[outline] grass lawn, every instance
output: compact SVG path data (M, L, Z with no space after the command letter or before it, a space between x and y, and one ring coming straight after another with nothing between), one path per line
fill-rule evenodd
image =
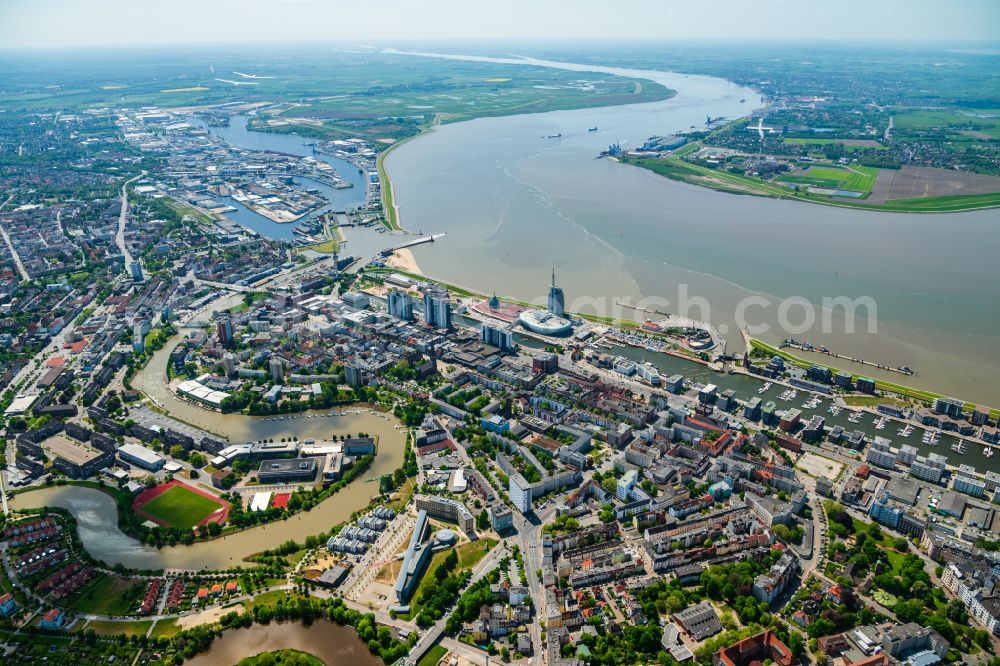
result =
M122 634L129 636L144 636L152 624L151 620L131 622L122 622L102 621L92 620L86 625L85 629L92 629L100 636L110 636Z
M905 555L896 551L887 549L882 551L892 568L894 573L898 573L900 571Z
M94 581L71 601L69 606L76 610L102 615L124 615L136 607L146 588L146 584L142 580L122 578L116 575L104 574Z
M458 569L472 568L499 542L495 539L483 539L476 541L463 544L456 547L459 560Z
M434 666L447 654L447 650L441 645L438 644L431 647L417 663L417 666Z
M256 596L252 600L240 602L248 612L253 610L254 607L272 605L279 600L286 598L288 591L284 590L273 590Z
M180 485L175 485L140 507L141 511L158 521L176 528L185 529L192 528L221 507L219 503L201 495Z
M945 196L905 199L893 199L886 202L883 206L888 209L927 212L951 212L1000 206L1000 193L991 193L989 194Z
M860 166L840 167L824 167L812 166L804 175L782 176L778 180L786 182L809 184L820 187L869 193L878 172L877 168Z
M455 547L459 560L454 574L473 567L499 542L495 539L484 539L473 542L467 542ZM416 617L419 613L419 601L426 590L433 586L436 582L432 574L438 566L452 550L446 549L434 554L424 573L418 586L410 600L411 609L409 617Z
M157 621L151 633L151 637L155 638L160 637L171 637L180 631L180 629L177 625L177 618L171 618Z
M880 404L889 403L902 405L906 403L883 397L875 396L853 395L841 396L845 403L850 406L867 407L874 407Z

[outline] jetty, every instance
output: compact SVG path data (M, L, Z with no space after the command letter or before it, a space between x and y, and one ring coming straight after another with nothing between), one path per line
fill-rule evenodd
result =
M846 360L863 365L908 376L916 374L912 369L906 366L895 367L868 360L858 358L834 352L823 346L816 347L806 342L800 342L790 338L782 341L778 348L791 347L802 351L818 353L824 354L836 358Z

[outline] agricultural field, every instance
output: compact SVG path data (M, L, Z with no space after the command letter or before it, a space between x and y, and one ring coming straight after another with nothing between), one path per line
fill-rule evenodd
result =
M220 104L248 104L261 109L251 128L328 138L361 137L387 144L414 135L434 122L454 122L471 118L654 101L670 97L674 92L651 81L590 72L572 72L535 66L447 60L376 51L356 52L249 48L203 59L164 51L130 53L134 68L123 70L118 59L96 55L84 64L72 60L25 55L3 59L5 85L0 94L0 110L40 111L85 109L89 107L154 105L158 107L195 109ZM261 78L248 82L234 72L250 73Z
M933 130L940 130L959 133L976 138L1000 139L1000 112L995 111L967 110L954 110L936 111L920 110L905 113L894 117L895 126L899 132L913 131L922 132Z
M859 150L865 148L869 148L879 150L886 150L887 147L874 140L854 139L820 138L784 138L782 142L786 145L811 146L820 147L838 144L845 147L848 150Z
M161 525L181 529L189 529L200 524L224 507L224 503L201 494L179 483L175 483L166 489L156 488L159 492L149 499L143 498L142 493L137 499L134 507L137 513Z

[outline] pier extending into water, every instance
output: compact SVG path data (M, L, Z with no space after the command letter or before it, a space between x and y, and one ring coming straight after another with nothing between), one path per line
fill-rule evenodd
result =
M913 370L906 366L894 367L863 359L853 357L831 351L825 347L815 347L807 343L801 343L792 339L786 339L779 345L779 349L787 347L798 349L802 351L825 354L832 357L845 360L875 368L910 376L916 374Z
M427 243L432 243L447 234L441 233L421 237L396 246L391 247L386 249L381 252L382 256L389 256L398 251Z

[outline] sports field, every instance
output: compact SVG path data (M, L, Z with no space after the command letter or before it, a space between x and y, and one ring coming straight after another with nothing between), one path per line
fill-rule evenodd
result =
M136 513L162 526L183 529L188 529L206 522L211 516L215 522L223 522L229 509L223 501L214 499L206 493L196 491L175 481L165 487L159 486L143 493L137 498L133 507ZM212 515L221 510L219 516Z
M784 182L805 184L817 187L866 193L870 192L878 172L877 168L870 167L854 166L842 168L838 167L820 167L814 166L803 172L798 172L794 175L781 176L778 180Z

